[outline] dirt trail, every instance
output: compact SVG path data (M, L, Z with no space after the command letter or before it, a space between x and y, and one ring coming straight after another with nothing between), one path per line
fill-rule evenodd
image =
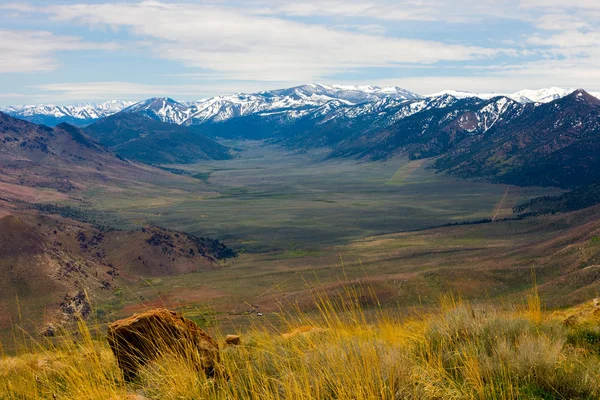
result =
M511 187L512 186L508 186L503 196L500 200L497 206L496 206L494 214L492 218L492 222L494 222L496 219L499 213L502 209L502 205L508 194Z

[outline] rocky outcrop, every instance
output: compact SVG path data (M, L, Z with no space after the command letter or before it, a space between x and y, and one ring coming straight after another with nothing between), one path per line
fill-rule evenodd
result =
M137 375L139 368L156 359L163 356L174 356L182 358L210 377L220 374L220 356L218 343L191 320L184 318L181 314L164 309L156 309L114 322L108 329L108 341L126 380L130 381Z

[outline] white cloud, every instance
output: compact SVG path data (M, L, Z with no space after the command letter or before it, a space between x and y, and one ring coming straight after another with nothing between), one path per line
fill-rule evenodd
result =
M342 24L333 26L334 29L337 29L355 31L371 35L375 35L382 36L386 33L387 29L383 26L378 24Z
M502 65L487 67L475 68L470 75L434 76L425 76L395 79L380 80L373 83L385 86L390 85L399 86L423 94L433 93L448 89L483 92L509 93L524 89L538 89L553 86L583 88L588 91L595 92L600 92L600 61L590 61L584 64L578 61L565 60L546 60L524 63L517 65Z
M585 10L600 10L600 3L596 0L579 0L575 1L553 0L521 0L520 3L522 8L529 8L547 10L578 10L576 9Z
M65 51L99 49L113 49L117 46L111 43L101 44L87 43L75 37L65 36L58 36L46 31L34 31L0 30L0 54L2 54L2 62L0 62L0 73L13 72L33 72L53 70L58 66L58 62L54 56L56 52Z
M144 98L166 96L188 100L195 100L206 97L231 93L247 92L246 93L294 85L296 82L239 82L212 80L200 83L175 85L147 84L127 82L89 82L57 83L37 85L32 88L37 90L36 101L41 102L50 101L56 103L67 103L75 99L84 99L88 101L102 101L116 99L140 100Z
M233 79L276 80L313 80L343 71L373 67L386 67L402 64L430 64L442 61L460 61L493 57L501 53L514 54L508 50L450 44L434 41L396 38L339 30L322 25L301 23L278 18L256 15L232 7L152 2L145 2L131 4L83 4L51 6L46 9L55 20L88 25L93 28L98 27L126 28L134 35L151 42L154 56L179 62L189 67L201 68L226 75Z
M560 14L549 14L543 15L535 22L535 26L541 29L546 30L557 31L579 29L588 27L589 25L586 21L581 18L576 16L568 15L562 13Z
M273 2L271 9L274 13L292 16L336 16L370 18L376 19L402 21L410 20L417 21L434 21L439 19L440 15L439 8L436 8L432 1L426 2L403 1L389 2L338 1L327 0L318 2L294 1Z
M153 57L177 62L190 68L190 73L176 75L192 85L160 85L162 77L153 73L156 84L139 84L123 82L98 82L53 84L36 87L43 92L38 97L65 101L170 95L187 99L210 95L243 91L248 92L315 81L332 82L344 72L365 73L372 77L395 70L396 79L360 81L338 83L393 84L424 93L450 88L479 91L502 91L549 86L582 86L591 90L598 90L600 63L600 0L581 0L576 3L559 0L467 0L456 2L441 0L328 0L319 1L255 0L211 0L180 2L175 0L145 1L85 2L81 4L70 2L34 7L26 3L0 4L0 11L34 13L50 18L58 25L79 25L101 33L107 29L120 32L124 38L122 46L142 48L149 51ZM48 32L0 30L0 51L3 56L0 72L34 72L56 69L60 62L59 52L104 48L116 48L114 44L88 43L78 38L57 35ZM420 40L394 37L395 28L402 21L468 24L451 26L453 39L460 28L469 32L450 45L441 33L438 40ZM471 46L474 31L486 32L486 22L495 22L518 19L518 37L509 27L495 44L504 48ZM451 73L449 65L454 65L456 76L441 77L437 75ZM417 78L406 77L409 67ZM131 68L144 68L142 63ZM488 67L490 60L498 62ZM419 32L410 37L419 38Z
M35 10L35 7L27 3L8 3L4 4L0 4L0 10L7 10L16 11L24 13L31 12Z

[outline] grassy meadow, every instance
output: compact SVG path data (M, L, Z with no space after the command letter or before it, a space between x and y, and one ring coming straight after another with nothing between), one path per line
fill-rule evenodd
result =
M557 192L553 189L523 188L459 180L432 172L426 160L412 161L401 157L379 162L324 160L320 153L297 154L256 142L230 143L240 151L233 160L206 162L195 165L170 165L164 167L187 176L176 184L163 181L142 187L96 188L84 193L82 203L106 213L118 227L157 225L220 239L239 252L238 258L222 263L217 269L176 276L130 277L121 280L110 301L96 306L100 317L114 319L153 307L162 306L184 311L198 307L209 308L212 316L227 327L241 329L249 326L247 314L259 311L268 315L276 311L280 303L296 304L310 310L314 288L337 294L340 279L367 280L378 294L384 307L401 308L434 304L442 293L451 290L470 299L486 300L498 297L519 297L526 289L531 268L535 267L542 282L555 278L571 260L548 259L549 250L535 245L560 234L565 228L564 222L549 223L542 219L434 228L450 223L512 216L512 206L533 197ZM550 286L541 288L544 296L560 295L551 305L573 304L589 298L593 289L569 294Z
M125 383L106 341L93 325L81 323L78 331L51 343L22 339L19 355L0 358L0 399L356 399L596 399L600 397L600 308L590 303L560 312L545 311L535 289L528 296L509 306L474 305L449 295L440 298L437 309L426 312L417 311L402 317L391 310L379 308L377 298L370 287L349 285L337 296L329 297L319 294L314 297L315 312L304 313L296 309L282 309L278 314L279 324L259 323L241 332L241 346L222 346L221 354L225 378L208 379L181 358L165 356L145 366L133 382ZM218 326L211 329L211 334L222 344L224 333Z
M125 223L141 226L151 224L185 231L197 235L214 237L224 240L236 249L256 253L290 249L310 250L382 233L418 230L461 221L492 218L506 191L506 185L462 181L432 172L423 161L412 162L401 157L382 162L363 162L352 160L325 160L322 153L297 154L259 143L247 141L230 143L240 151L235 159L222 161L206 161L196 165L168 165L168 169L183 172L192 179L177 187L167 187L165 182L147 189L102 191L97 188L85 194L84 199L94 207L117 216ZM513 206L518 202L540 195L555 192L550 189L534 189L514 188L502 202L499 217L511 216Z

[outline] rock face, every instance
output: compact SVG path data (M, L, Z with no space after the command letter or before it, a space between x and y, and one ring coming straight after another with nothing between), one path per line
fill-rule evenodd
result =
M220 371L220 356L218 343L192 321L184 318L181 314L164 309L156 309L114 322L108 329L108 341L126 380L131 381L137 374L140 367L162 356L174 356L181 357L193 364L199 371L203 371L207 376L212 377Z

